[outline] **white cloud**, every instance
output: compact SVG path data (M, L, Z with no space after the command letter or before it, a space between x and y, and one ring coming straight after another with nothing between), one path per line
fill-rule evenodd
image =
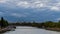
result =
M12 13L11 16L20 17L26 17L26 15L17 13Z
M35 8L39 9L43 8L43 9L47 8L47 9L59 11L60 7L60 1L57 2L56 0L55 2L52 0L30 0L32 1L26 0L0 0L0 3L6 3L7 1L8 7L12 7L11 8L13 7L14 10L14 7L18 6L20 8L30 8L35 9Z
M59 2L55 5L60 6L60 2Z
M17 6L24 8L36 8L40 9L43 8L43 9L47 8L51 10L59 11L60 7L60 2L56 0L54 3L53 0L36 0L31 2L25 1L21 1L17 3Z
M38 8L44 7L44 4L42 3L38 4L35 6Z
M18 6L27 8L31 5L27 2L25 1L21 1L19 2L18 2L17 6L18 4Z
M0 15L4 15L6 13L0 12Z
M44 3L40 2L42 1L31 2L25 1L21 1L17 3L17 6L27 8L39 8L44 7Z
M57 21L60 20L60 18L57 18Z
M43 3L40 1L35 1L37 2L33 2L31 6L33 6L33 8L39 8L44 7L44 3Z
M60 8L55 6L53 6L52 5L51 10L58 10L56 11L60 10Z
M0 3L5 3L9 0L0 0Z

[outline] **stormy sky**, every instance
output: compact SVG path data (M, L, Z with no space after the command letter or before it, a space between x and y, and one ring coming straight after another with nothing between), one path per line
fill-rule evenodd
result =
M14 22L17 21L35 21L39 22L46 21L56 21L60 20L60 0L0 0L0 17L4 17L6 20Z

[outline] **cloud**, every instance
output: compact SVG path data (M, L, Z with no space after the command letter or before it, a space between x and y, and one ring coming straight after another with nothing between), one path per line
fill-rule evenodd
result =
M35 8L39 9L43 8L43 9L47 8L47 9L59 11L60 7L60 2L56 0L55 1L51 0L36 0L31 2L27 1L23 1L17 2L17 6L24 8Z
M56 18L60 17L60 15L59 17L60 13L56 11L60 11L59 8L60 10L60 0L0 0L0 15L3 15L4 17L7 16L20 18L21 17L25 17L26 18L27 16L27 20L29 19L33 20L37 19L37 20L40 19L41 16L41 20L44 20L49 19L47 20L51 19L49 20L53 19L52 20ZM32 19L30 18L33 17ZM51 13L53 14L50 14ZM38 17L38 15L39 15L39 16ZM58 15L58 16L57 17L57 15ZM50 16L50 17L49 18L49 16ZM35 19L33 19L33 18L34 18Z
M51 10L55 10L56 11L60 10L60 8L55 6L53 6L52 5Z
M4 3L8 0L0 0L0 3Z
M30 5L28 2L24 1L20 1L17 5L18 6L28 8Z
M19 17L25 17L27 16L23 14L13 13L9 15L12 15L10 16Z
M53 1L55 0L30 0L32 1L26 0L0 0L0 3L6 3L3 5L5 5L10 8L13 8L13 10L15 6L17 9L17 7L21 8L25 8L25 9L29 8L36 9L34 8L40 9L44 8L43 9L47 8L47 9L59 11L60 7L60 1L58 0Z
M3 15L5 13L1 12L0 11L0 15Z
M39 8L44 7L44 4L43 3L39 1L33 2L23 1L21 1L17 3L17 6L25 8Z
M57 18L57 22L58 20L59 22L60 18Z

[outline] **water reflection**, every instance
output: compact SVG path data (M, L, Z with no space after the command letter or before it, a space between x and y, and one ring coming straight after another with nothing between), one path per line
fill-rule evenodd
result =
M40 29L33 27L24 27L26 26L22 27L24 26L21 26L17 27L18 28L14 31L12 31L4 33L5 34L60 34L60 32L50 31L42 29Z

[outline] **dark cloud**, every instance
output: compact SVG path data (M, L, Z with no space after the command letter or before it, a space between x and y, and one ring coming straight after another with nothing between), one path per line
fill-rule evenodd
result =
M45 21L50 20L54 21L55 20L60 19L60 9L59 11L60 7L60 1L58 0L0 0L0 17L4 16L3 17L10 21L17 21L17 19L21 21L34 21L34 20L37 21ZM30 20L28 20L28 19L29 19Z

